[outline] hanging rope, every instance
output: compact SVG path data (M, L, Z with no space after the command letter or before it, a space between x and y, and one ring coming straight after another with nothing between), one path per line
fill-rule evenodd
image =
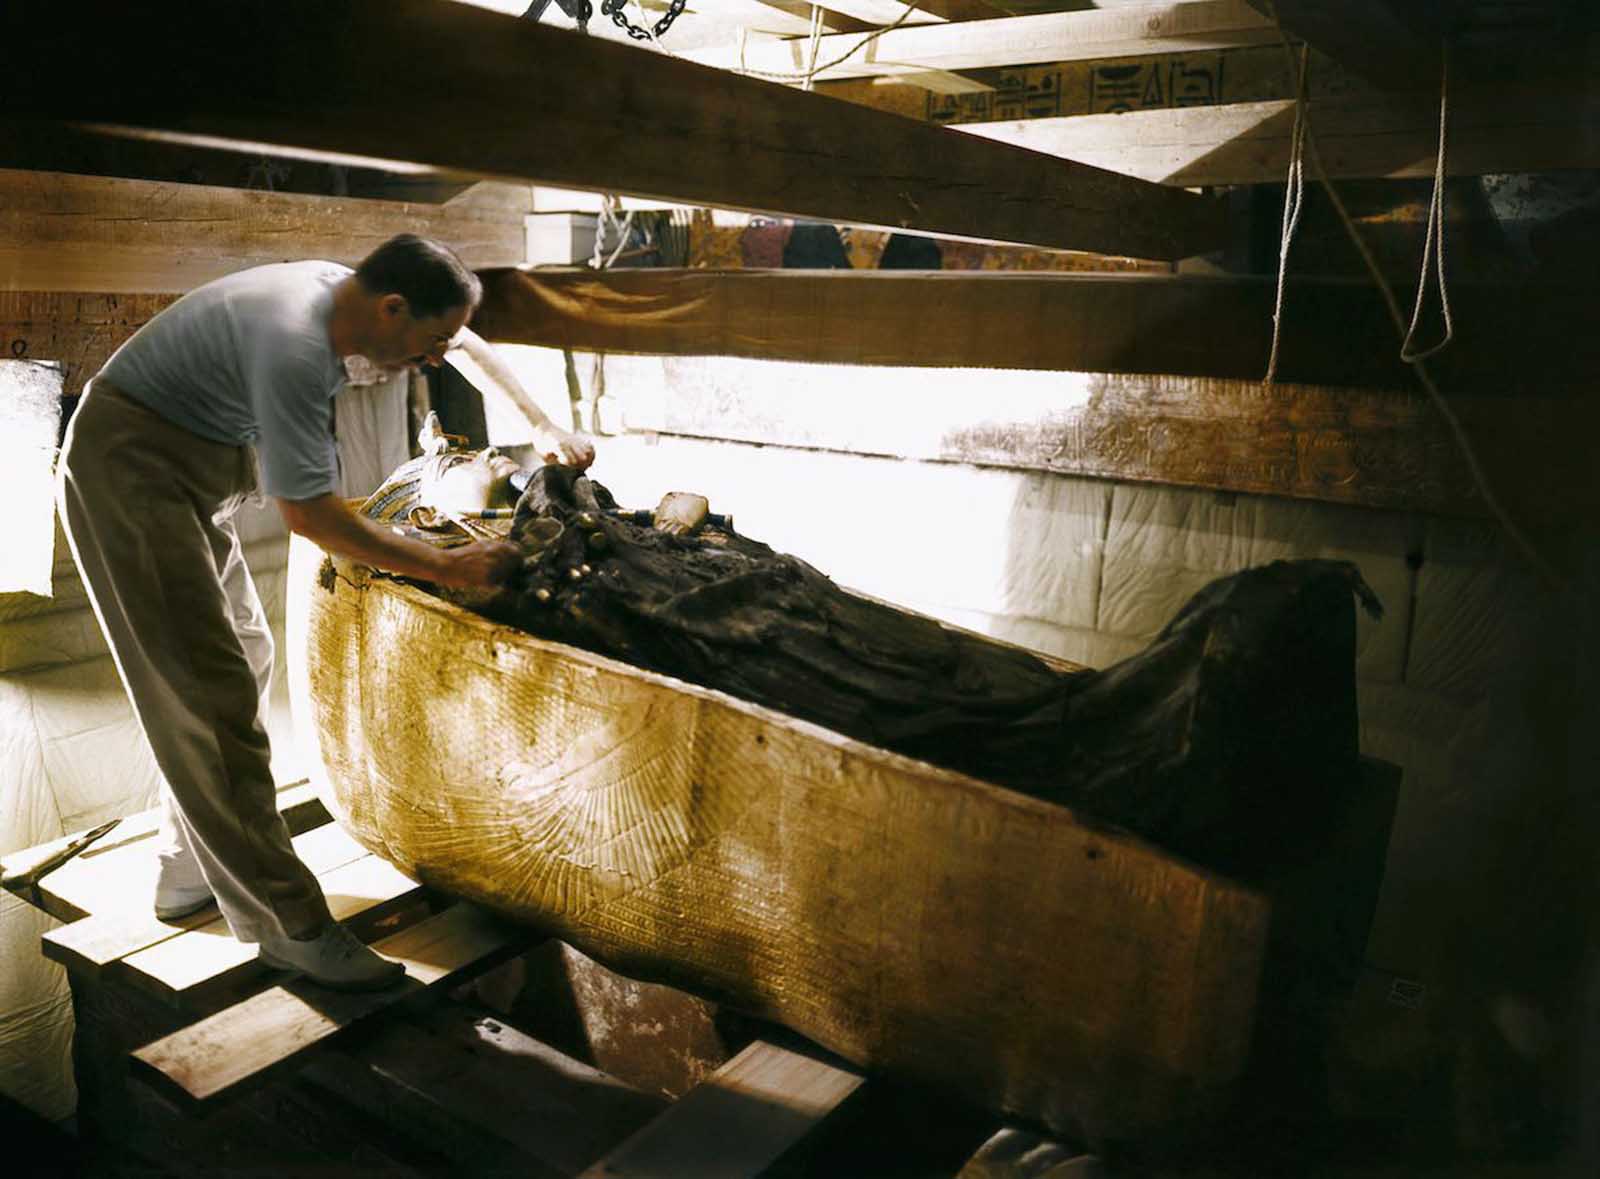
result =
M919 0L913 0L906 5L906 10L893 22L867 34L842 55L819 66L813 61L807 70L795 73L766 71L749 67L745 64L744 53L745 39L742 27L739 44L739 66L737 72L771 81L808 83L817 76L847 61L862 49L888 32L903 25L918 9Z
M620 199L611 193L603 193L596 228L596 233L590 262L591 268L598 270L608 269L614 264L627 246L635 215L635 210L628 211L625 217L619 220L616 215L620 208ZM604 244L609 230L616 232L617 246L608 257L604 254Z
M1562 592L1568 588L1566 581L1543 556L1507 512L1494 492L1468 435L1434 381L1422 356L1407 361L1450 431L1468 468L1480 497L1512 542L1551 585ZM1397 300L1379 264L1329 177L1306 110L1305 149L1316 177L1328 196L1383 299L1397 333L1404 339L1407 334L1407 324ZM1297 95L1302 89L1297 60L1279 21L1280 41L1291 71L1297 79Z
M813 3L811 10L811 19L807 55L807 70L801 86L806 91L812 91L817 70L817 57L819 52L822 27L822 9Z
M1269 385L1275 382L1279 357L1289 255L1304 205L1304 156L1307 121L1307 92L1309 72L1309 45L1302 47L1295 102L1295 117L1291 133L1284 208L1280 238L1280 256L1273 316L1273 331L1267 367L1263 383Z
M1446 279L1444 193L1446 172L1449 65L1448 45L1441 55L1441 82L1438 142L1434 185L1430 202L1423 257L1412 318L1399 355L1404 362L1411 363L1433 356L1444 349L1453 339L1454 330ZM1435 261L1440 301L1445 327L1445 334L1441 341L1430 348L1418 352L1415 342L1423 310L1429 274L1430 259Z

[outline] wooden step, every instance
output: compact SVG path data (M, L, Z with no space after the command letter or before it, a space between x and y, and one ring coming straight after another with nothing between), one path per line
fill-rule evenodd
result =
M336 1095L382 1121L390 1144L420 1142L450 1157L456 1175L515 1175L520 1179L568 1179L665 1109L668 1099L647 1094L538 1041L476 1003L457 999L447 1003L410 1004L363 1023L326 1050L312 1055L296 1079Z
M106 837L43 878L38 884L19 891L17 895L67 923L106 912L149 908L155 880L154 838L160 823L159 807L126 817ZM329 823L329 814L309 784L303 781L284 786L278 790L278 808L293 835ZM40 860L83 833L73 834L0 859L0 875L8 874Z
M301 979L274 986L133 1052L135 1065L161 1090L183 1103L207 1103L247 1083L259 1081L360 1020L429 989L447 986L527 948L537 937L527 931L509 927L475 907L461 903L374 944L375 950L405 965L406 979L383 991L347 994L328 990ZM174 962L168 978L176 978L189 964ZM198 953L214 953L207 943Z
M199 930L220 920L215 906L209 906L184 918L163 922L154 916L149 893L140 892L138 907L101 911L46 933L42 939L43 955L68 967L95 973L112 963L172 939L189 930ZM369 855L339 825L330 822L293 838L294 850L311 871L319 876Z
M586 1179L752 1179L831 1114L864 1080L861 1073L758 1039L658 1117L581 1174Z
M179 1007L202 1006L207 997L266 969L257 959L257 945L236 941L223 918L217 917L202 926L120 959L114 967L140 988ZM342 921L361 915L372 916L404 905L423 896L421 887L387 862L369 854L318 877L335 920Z
M389 1081L426 1099L452 1120L502 1139L561 1175L575 1175L666 1109L667 1099L646 1094L523 1033L488 1011L453 1003L375 1029L359 1048L358 1057Z

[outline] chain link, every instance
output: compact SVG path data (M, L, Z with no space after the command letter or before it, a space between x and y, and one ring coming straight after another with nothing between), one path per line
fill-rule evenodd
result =
M624 13L627 0L602 0L601 7L602 14L609 16L618 27L624 29L632 40L649 41L662 37L686 8L687 0L671 0L668 9L650 30L634 25ZM589 6L588 0L582 0L585 8Z

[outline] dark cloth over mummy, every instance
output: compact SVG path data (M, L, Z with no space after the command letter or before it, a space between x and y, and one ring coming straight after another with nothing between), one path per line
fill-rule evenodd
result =
M533 474L511 532L530 554L523 577L484 609L500 621L767 706L884 748L1073 808L1082 818L1127 829L1209 867L1246 877L1273 872L1291 860L1337 808L1337 793L1356 774L1355 596L1377 614L1377 601L1350 563L1320 560L1278 562L1218 579L1195 595L1141 653L1103 670L1059 671L1033 655L846 592L805 562L732 532L706 528L694 536L673 536L605 514L614 505L604 487L552 465Z

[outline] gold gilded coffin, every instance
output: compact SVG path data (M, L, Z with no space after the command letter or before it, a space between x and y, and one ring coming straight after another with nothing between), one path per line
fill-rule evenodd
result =
M859 1065L927 1083L1084 1141L1171 1139L1220 1115L1232 1097L1248 1052L1271 907L1261 895L1125 835L1082 824L1069 810L864 744L754 704L493 623L412 586L329 564L314 546L296 537L289 572L289 660L299 733L315 741L325 801L358 841L424 883L540 928L620 971L672 984L788 1026Z

